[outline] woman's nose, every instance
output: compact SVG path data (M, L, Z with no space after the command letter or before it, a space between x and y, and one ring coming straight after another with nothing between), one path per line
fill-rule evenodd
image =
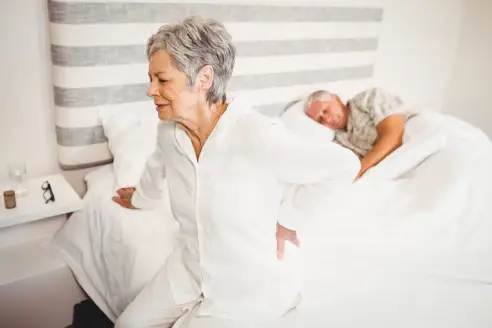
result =
M149 97L153 97L157 95L158 94L158 90L157 86L154 85L156 84L150 83L148 88L147 91L147 96Z

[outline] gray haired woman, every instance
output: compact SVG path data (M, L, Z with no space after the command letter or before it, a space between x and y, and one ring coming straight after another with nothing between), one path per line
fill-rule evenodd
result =
M350 184L359 168L358 158L343 147L321 143L308 143L293 135L275 119L264 116L254 111L239 98L227 100L226 89L234 68L235 48L224 26L216 21L193 17L176 24L161 27L148 41L149 79L148 96L153 98L160 121L156 151L148 160L147 166L138 185L120 189L114 201L127 208L142 209L151 207L162 200L161 193L164 185L168 188L173 214L180 227L175 249L159 272L120 316L116 323L116 328L170 327L179 322L175 327L233 327L242 323L279 317L295 306L299 299L299 288L293 271L287 269L288 257L283 258L286 240L299 245L296 232L303 208L293 206L294 202L280 203L285 191L291 184L312 184L328 180L332 189L341 184Z

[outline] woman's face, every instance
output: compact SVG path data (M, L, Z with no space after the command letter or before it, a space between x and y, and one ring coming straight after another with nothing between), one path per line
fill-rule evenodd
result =
M316 100L312 101L309 107L307 108L306 113L309 117L321 124L331 129L338 130L342 130L346 128L348 120L348 112L345 106L338 99L334 99L329 101L323 100Z
M199 105L204 99L203 95L196 86L196 82L191 89L188 84L188 79L185 73L176 68L170 55L165 51L157 51L150 56L149 61L149 75L150 83L146 94L153 99L160 120L166 120L177 119L178 122L185 121L191 124L197 124L199 121Z

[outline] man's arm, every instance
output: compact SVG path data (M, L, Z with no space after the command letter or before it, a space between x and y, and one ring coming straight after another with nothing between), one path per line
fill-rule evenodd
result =
M402 145L404 131L405 117L403 114L393 114L384 119L376 126L378 134L378 138L375 144L371 150L361 161L361 168L355 180L359 179L366 171L380 162L395 150Z

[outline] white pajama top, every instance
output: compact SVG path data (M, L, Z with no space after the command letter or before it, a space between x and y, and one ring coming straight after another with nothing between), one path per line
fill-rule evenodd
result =
M159 124L157 149L149 159L144 173L132 199L133 205L139 208L153 207L160 199L164 179L167 180L172 211L180 227L178 244L166 263L165 268L177 304L185 304L203 298L199 314L237 318L253 316L280 317L293 303L299 292L299 286L292 281L294 275L276 255L276 222L295 230L302 221L310 219L292 202L282 203L282 197L289 186L301 184L309 191L309 186L322 182L334 189L343 184L351 184L360 167L359 159L349 150L334 143L318 144L304 140L289 132L278 119L264 116L236 98L229 105L203 147L198 161L191 142L184 130L174 123L163 121Z

